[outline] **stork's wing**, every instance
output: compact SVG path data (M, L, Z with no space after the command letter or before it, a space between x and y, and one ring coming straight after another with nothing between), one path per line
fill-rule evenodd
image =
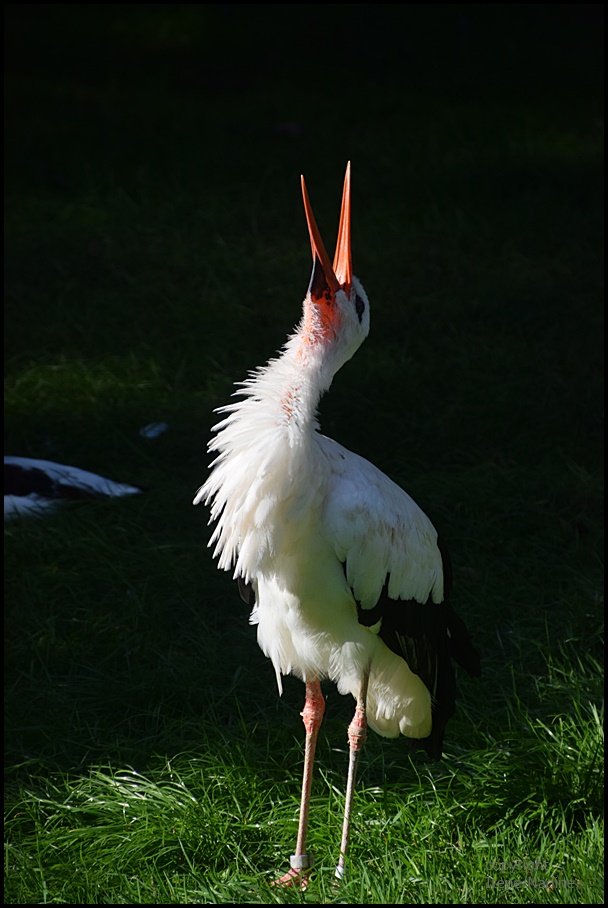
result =
M339 560L345 564L346 576L355 598L363 609L371 609L377 604L386 583L388 598L414 601L441 603L444 598L444 568L437 540L438 534L431 522L410 496L368 461L321 435L319 441L325 455L330 461L331 480L324 512L324 528Z
M423 747L432 758L440 759L446 723L455 711L456 683L452 660L456 661L471 675L480 675L479 657L470 640L464 622L454 613L449 600L452 578L449 556L430 520L407 494L369 462L323 437L322 446L332 465L332 480L325 508L325 528L338 556L357 605L360 623L368 627L379 625L379 635L386 645L406 661L410 669L422 679L431 694L433 709L433 728L428 738L413 742L413 747Z

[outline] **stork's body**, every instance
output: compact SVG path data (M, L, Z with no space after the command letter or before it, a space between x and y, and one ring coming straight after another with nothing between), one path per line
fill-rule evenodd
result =
M243 385L240 400L224 409L228 415L217 425L210 449L219 452L209 477L194 501L211 501L211 518L217 522L212 539L221 569L233 569L243 591L253 591L255 602L250 621L258 626L258 643L274 665L280 691L282 674L295 674L306 683L305 721L307 745L300 829L291 872L281 882L304 876L311 862L304 849L314 746L324 707L318 680L328 678L357 699L357 712L349 730L351 757L344 830L338 875L343 873L357 757L365 737L366 724L384 736L406 735L438 757L445 723L454 709L455 688L451 656L477 674L478 660L463 625L449 607L447 567L434 526L413 500L372 464L319 433L317 406L337 370L352 356L369 331L369 301L359 281L352 274L350 259L350 173L347 169L337 251L333 266L327 257L303 186L314 264L302 321L278 358L252 375Z

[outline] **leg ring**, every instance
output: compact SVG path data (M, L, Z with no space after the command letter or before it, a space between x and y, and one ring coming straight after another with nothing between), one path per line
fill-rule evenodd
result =
M290 856L290 864L292 869L297 871L310 870L313 866L314 862L314 858L312 854L306 854L294 855L296 854Z

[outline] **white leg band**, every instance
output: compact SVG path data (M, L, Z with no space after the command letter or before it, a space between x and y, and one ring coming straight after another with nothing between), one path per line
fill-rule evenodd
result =
M291 868L298 871L301 870L307 870L311 869L314 863L314 858L312 854L307 854L295 855L296 854L290 856L290 862Z

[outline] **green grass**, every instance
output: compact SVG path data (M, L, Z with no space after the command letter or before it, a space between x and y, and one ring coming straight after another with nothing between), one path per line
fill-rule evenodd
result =
M597 7L353 7L324 6L324 27L301 7L57 7L8 7L6 186L5 452L70 463L146 487L145 495L126 500L76 504L45 519L5 525L5 902L10 903L518 903L603 903L603 515L601 59ZM425 508L448 540L455 568L455 607L466 619L483 658L482 680L460 679L459 712L449 725L442 763L407 757L404 743L370 736L361 761L348 880L334 887L347 761L346 730L354 704L326 684L328 704L318 752L309 834L317 866L307 893L271 889L295 845L302 759L302 684L287 678L282 699L231 579L215 570L207 545L206 513L189 505L205 476L212 409L227 402L233 383L273 355L297 320L311 265L298 182L302 170L328 247L336 227L345 161L353 160L354 265L371 297L372 333L321 405L322 430L383 468ZM171 428L157 440L141 439L139 428L161 419Z

